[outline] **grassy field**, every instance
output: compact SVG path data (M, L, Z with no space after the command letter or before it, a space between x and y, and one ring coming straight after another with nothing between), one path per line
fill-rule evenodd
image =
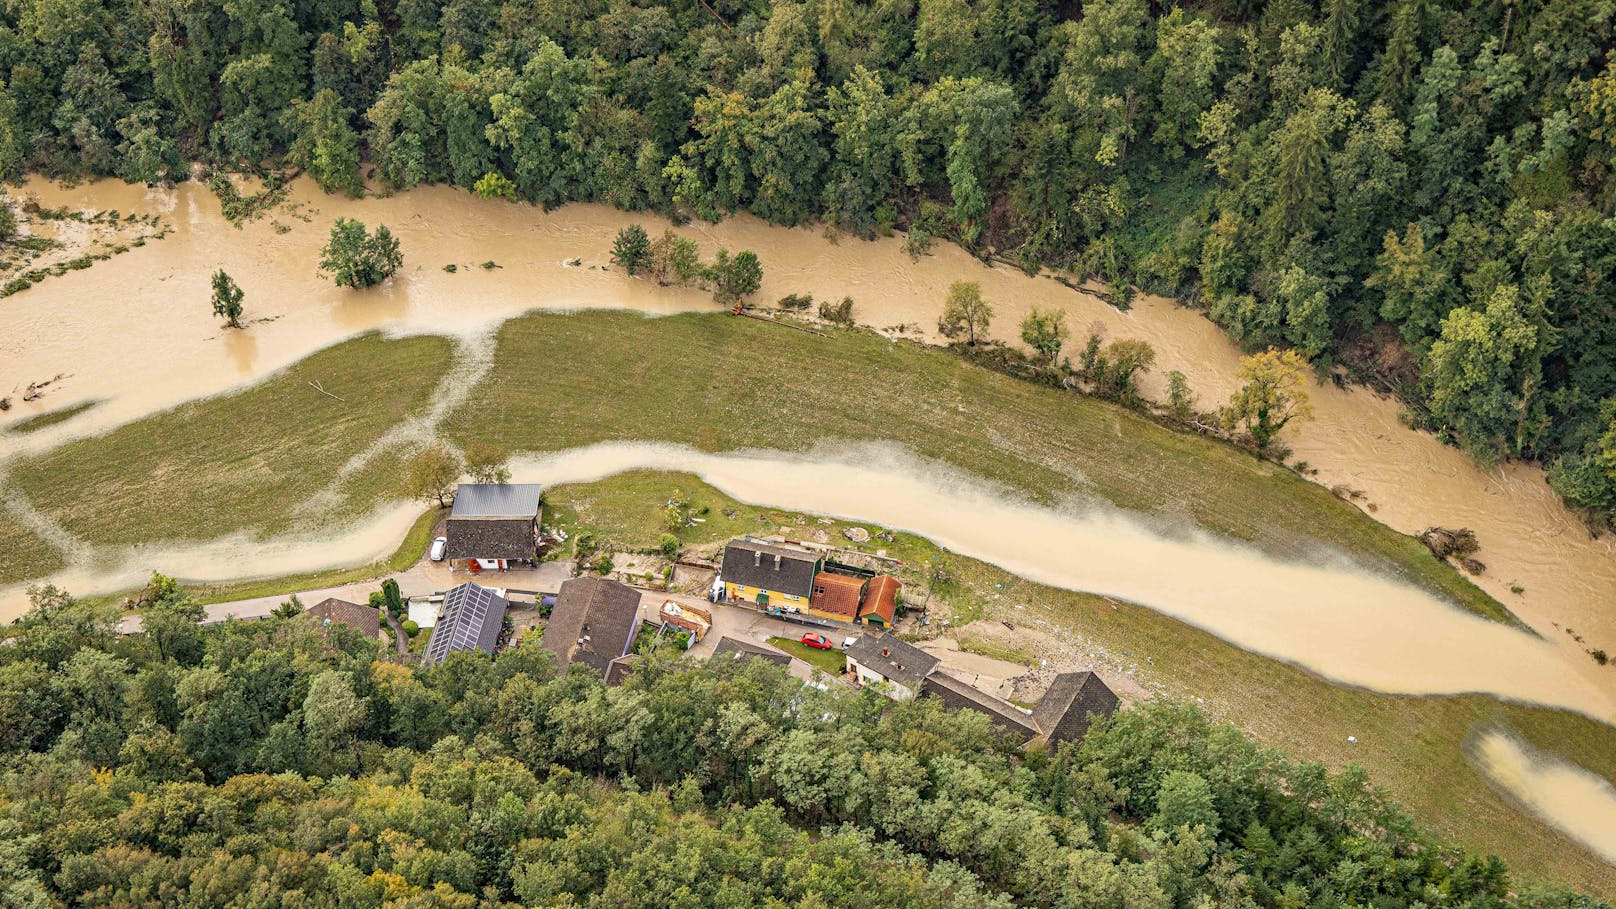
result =
M78 441L15 465L10 479L38 508L75 535L98 546L218 538L244 529L272 533L321 516L303 513L303 503L330 483L338 468L410 413L424 407L444 370L450 346L444 338L420 337L389 341L371 334L317 353L249 390L200 401L123 427L104 436ZM348 491L352 499L373 504L396 492L397 473L362 472L365 489ZM316 381L342 401L322 394L308 384Z
M853 332L820 338L744 319L705 315L650 319L620 313L527 316L502 328L496 366L446 428L456 441L489 440L514 452L543 451L618 439L666 440L713 450L758 446L802 450L822 441L895 441L1046 502L1080 494L1204 527L1292 558L1334 548L1498 618L1503 609L1417 544L1289 472L1208 440L1175 434L1119 408L1009 379L962 363L951 355ZM1424 699L1387 696L1332 685L1144 609L1028 584L982 564L957 561L962 583L950 598L958 614L991 618L1020 601L1114 652L1154 658L1148 677L1298 755L1336 763L1357 760L1431 826L1474 848L1496 851L1520 868L1613 894L1609 867L1506 804L1465 764L1458 745L1479 727L1497 722L1593 771L1616 776L1616 730L1568 715L1476 698ZM242 528L271 529L294 525L337 467L425 401L440 373L448 342L428 339L389 342L368 336L320 353L257 389L183 408L15 465L13 478L41 509L96 543L212 537ZM640 473L617 480L551 491L557 519L608 531L623 548L649 548L662 531L662 505L675 492L705 512L706 522L682 533L693 549L742 531L769 532L783 524L814 531L816 519L736 504L689 477ZM356 474L340 493L353 508L374 503L397 487L391 461ZM327 582L315 580L207 591L212 600ZM913 563L929 554L927 543L900 535L887 549ZM306 387L312 377L349 400L345 407Z

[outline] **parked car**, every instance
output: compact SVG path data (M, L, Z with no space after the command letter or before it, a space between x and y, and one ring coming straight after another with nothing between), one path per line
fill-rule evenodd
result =
M825 636L815 633L805 633L801 638L801 643L806 646L817 649L827 650L832 649L832 644Z
M429 556L431 560L436 562L444 559L447 541L447 537L437 537L432 543L429 552Z

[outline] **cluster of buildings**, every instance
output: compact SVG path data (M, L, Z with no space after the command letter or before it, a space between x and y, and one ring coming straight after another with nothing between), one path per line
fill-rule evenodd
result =
M1059 673L1034 709L1022 708L980 690L940 668L939 658L891 634L902 602L902 584L892 575L833 561L827 548L742 538L726 544L711 598L741 605L812 627L829 628L839 622L860 633L845 640L842 650L848 680L898 701L931 696L952 709L981 712L1001 729L1026 741L1037 739L1057 743L1082 737L1093 718L1115 712L1119 698L1092 672ZM629 658L643 627L670 633L693 645L713 629L713 614L700 607L668 599L654 615L642 621L640 590L604 577L578 577L562 582L540 641L561 667L584 666L610 684L619 684L632 670ZM447 526L443 556L457 569L480 572L536 565L541 555L542 490L535 484L466 484L459 487ZM494 652L507 641L508 592L467 581L445 592L440 606L426 606L432 632L422 657L425 664L440 662L456 651ZM374 637L379 629L376 609L328 599L308 611L318 621L352 624ZM710 660L760 659L789 667L793 657L773 648L726 636L719 639Z
M766 613L808 614L824 619L885 629L893 627L901 600L902 583L890 575L831 561L823 553L804 547L746 539L731 541L724 550L717 587L726 601L755 605Z

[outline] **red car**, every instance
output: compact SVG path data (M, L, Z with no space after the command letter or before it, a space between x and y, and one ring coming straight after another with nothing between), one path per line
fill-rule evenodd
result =
M801 639L801 643L806 646L817 649L827 650L832 649L833 646L829 640L822 635L814 633L805 633Z

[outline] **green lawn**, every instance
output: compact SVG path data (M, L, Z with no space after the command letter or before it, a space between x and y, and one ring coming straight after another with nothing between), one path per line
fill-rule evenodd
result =
M272 533L300 522L324 523L333 516L339 522L357 515L310 515L301 509L308 499L329 484L340 466L427 402L445 367L450 345L445 339L425 336L391 341L370 334L319 352L251 389L198 402L122 427L106 435L75 442L15 465L10 479L43 512L77 536L97 545L115 545L170 540L206 540L245 530ZM364 490L345 489L351 497L370 505L396 494L398 473L363 472ZM308 383L317 382L342 401L320 393Z
M806 662L815 667L833 676L840 676L846 669L845 657L839 649L822 650L806 646L797 639L782 637L769 637L769 643L780 650Z

